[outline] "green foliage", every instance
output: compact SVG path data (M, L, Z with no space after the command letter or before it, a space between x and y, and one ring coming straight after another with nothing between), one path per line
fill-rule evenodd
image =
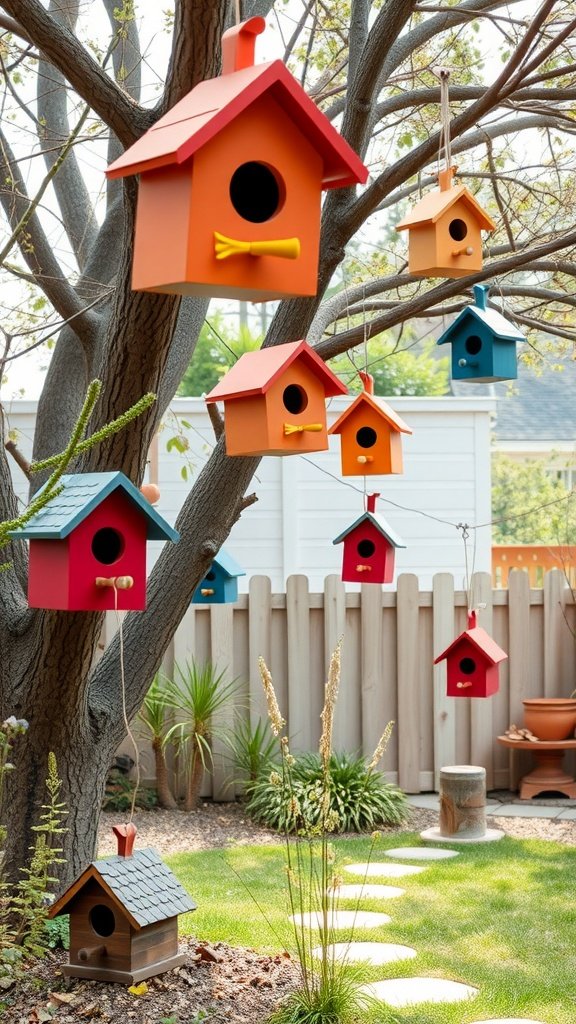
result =
M280 748L277 738L272 735L268 723L259 718L255 726L248 720L242 720L227 739L230 748L234 770L239 773L238 778L234 778L234 782L251 784L255 782L262 772L269 771L273 762L278 761L280 754Z
M341 969L325 979L321 979L319 985L311 989L301 988L291 994L267 1020L266 1024L359 1024L362 1012L368 1004L368 999L360 991L358 974L349 969L345 971Z
M44 920L43 939L44 946L48 949L69 949L70 939L69 914L63 914L51 919Z
M125 774L116 768L112 768L108 775L102 809L106 811L112 811L125 812L131 809L134 795L135 783ZM155 790L146 786L139 786L136 795L135 806L145 810L149 810L156 806L158 802Z
M232 331L226 324L226 318L220 313L216 313L204 322L192 358L178 389L178 394L182 396L199 396L210 391L243 353L259 349L262 341L262 335L253 335L248 328L243 325L236 331Z
M376 395L387 396L434 396L447 394L449 386L449 357L436 357L431 354L435 349L434 343L426 345L417 351L409 349L398 349L393 341L381 337L368 342L368 371L374 378L374 391ZM332 371L346 379L350 376L348 387L353 392L362 390L361 380L356 374L357 369L364 369L364 348L358 348L331 360L328 364Z
M329 763L329 774L325 784L329 802L328 807L338 825L333 831L371 831L383 825L403 823L406 819L407 805L404 793L391 783L386 782L380 772L368 769L364 758L344 753L332 753ZM304 820L314 828L318 826L323 812L323 767L320 756L314 752L295 756L288 787L288 779L283 782L279 772L263 771L249 789L250 797L246 812L256 820L279 831L299 831ZM296 806L299 813L293 814Z
M492 499L493 541L498 544L545 544L558 545L576 543L576 498L574 494L568 495L563 484L549 475L541 463L534 461L517 462L501 454L494 454L492 460Z

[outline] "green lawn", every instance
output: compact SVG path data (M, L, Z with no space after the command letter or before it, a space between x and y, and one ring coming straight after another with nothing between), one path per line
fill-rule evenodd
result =
M499 842L461 848L459 858L431 863L423 873L402 879L379 879L383 883L403 886L406 895L388 902L363 899L361 908L389 913L393 922L378 929L355 932L355 939L406 944L417 949L417 958L380 967L362 969L366 981L392 977L435 976L461 981L480 988L480 995L468 1003L419 1006L396 1011L383 1008L370 1020L403 1024L460 1024L500 1017L527 1018L549 1024L573 1024L576 1020L576 850L551 842L505 838ZM174 855L167 861L198 904L198 911L181 919L181 931L211 942L220 940L265 951L293 948L287 914L284 848L280 847L234 847L226 850ZM370 846L369 838L335 840L336 867L365 860ZM407 833L380 840L373 859L381 861L384 848L420 844L418 836ZM362 881L345 872L343 882ZM338 931L337 941L345 941L350 935ZM341 901L342 909L355 906Z

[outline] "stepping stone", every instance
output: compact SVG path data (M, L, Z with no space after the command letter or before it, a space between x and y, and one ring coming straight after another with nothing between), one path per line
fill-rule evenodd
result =
M400 864L371 862L371 863L345 865L344 870L352 874L359 875L365 877L383 877L396 878L419 874L427 869L420 866Z
M449 1003L462 1001L472 998L478 994L478 989L461 983L436 978L412 977L385 980L362 986L362 991L376 999L396 1008L418 1004L423 1002L442 1003Z
M406 848L397 848L383 851L385 856L402 858L416 860L438 860L450 858L458 856L458 851L444 849L440 849L421 847L408 847Z
M389 943L369 942L352 942L348 943L335 943L327 946L327 956L339 962L362 962L375 966L416 957L416 950L407 946ZM317 959L322 959L322 947L316 947L312 952Z
M503 838L505 833L502 830L487 828L482 836L471 837L454 835L447 837L441 835L439 827L432 827L421 832L420 836L423 841L460 844L476 844L497 841Z
M390 899L402 896L406 890L398 887L385 885L373 884L361 884L342 885L335 891L330 890L330 895L336 899L360 899L364 898L379 899Z
M328 926L336 930L350 928L375 928L390 923L391 919L388 915L380 913L360 910L356 911L350 910L345 911L335 910L328 915ZM307 912L306 913L293 915L289 918L292 922L310 928L321 928L323 924L321 912Z

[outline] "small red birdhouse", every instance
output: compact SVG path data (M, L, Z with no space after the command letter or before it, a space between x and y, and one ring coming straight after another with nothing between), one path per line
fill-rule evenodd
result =
M373 397L373 378L368 374L360 373L365 389L353 402L330 429L328 434L341 434L341 462L343 475L367 475L398 474L403 472L403 465L401 433L411 434L412 430L382 399Z
M455 697L488 697L499 691L499 677L498 664L508 656L487 633L484 629L476 625L476 612L472 611L468 615L468 628L441 654L436 658L434 664L446 659L447 665L447 695Z
M396 231L409 230L409 273L419 276L456 278L466 276L482 268L482 230L493 231L496 225L464 185L456 186L451 182L455 167L439 172L440 188L425 196L396 227Z
M120 983L130 985L181 966L188 957L178 949L178 915L196 909L196 905L154 849L132 850L136 828L131 824L113 827L118 839L118 854L94 861L48 910L48 918L54 918L62 914L70 914L69 963L60 968L65 976Z
M402 541L382 519L374 514L377 494L370 494L367 499L368 510L336 538L333 544L344 542L342 580L346 582L353 582L379 584L392 582L394 577L395 549L399 547L405 547Z
M302 340L243 354L234 366L206 397L207 402L224 401L226 449L227 455L286 455L326 450L328 446L325 399L348 391L306 342Z
M121 472L64 475L61 479L63 490L43 507L21 528L12 532L12 538L29 539L28 600L30 607L76 611L83 610L143 610L146 606L146 543L148 539L178 541L180 536L155 510L128 478Z
M108 178L140 174L135 235L132 285L135 290L202 295L263 301L283 297L316 294L322 190L364 183L369 171L280 60L254 66L255 37L265 29L265 19L256 16L224 33L222 40L223 71L221 76L198 84L107 169Z

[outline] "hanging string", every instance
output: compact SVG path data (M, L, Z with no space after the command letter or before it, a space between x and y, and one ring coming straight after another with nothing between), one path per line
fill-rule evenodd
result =
M439 143L438 164L438 170L440 170L442 150L444 150L445 169L448 170L452 165L451 149L450 128L449 82L450 74L449 68L443 67L437 68L437 73L440 79L440 112L441 126Z
M140 773L140 758L138 746L130 727L127 714L124 656L123 623L118 607L118 591L115 579L112 584L114 595L114 609L118 626L119 640L120 675L121 685L122 709L125 728L134 750L135 756L135 766L136 778L132 797L129 820L128 823L132 823L134 815L136 801L140 785L141 778Z
M455 526L461 532L464 548L465 578L465 589L467 596L467 609L469 614L472 610L471 578L468 561L468 550L467 541L470 535L469 532L469 528L467 523L460 523Z
M236 23L238 26L241 22L241 0L235 0L235 13Z

